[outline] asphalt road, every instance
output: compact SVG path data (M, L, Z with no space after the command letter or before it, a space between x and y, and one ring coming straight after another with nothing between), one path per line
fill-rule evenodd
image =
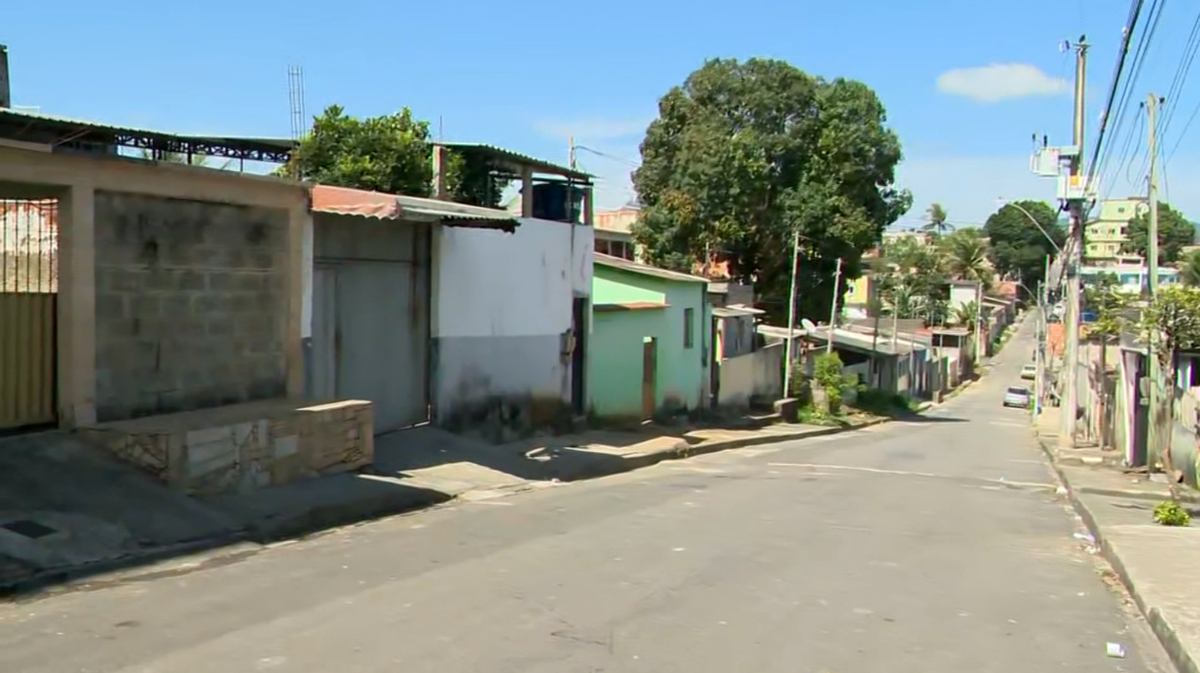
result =
M740 673L1169 671L1158 645L1074 534L1079 528L1034 443L1025 411L1001 409L1000 399L1033 347L1027 335L1016 338L991 375L923 420L665 464L635 473L388 519L197 568L180 568L153 578L119 582L0 608L0 671L219 673L261 670L322 673L363 671L529 673L555 672ZM1107 657L1108 641L1124 645L1126 658Z

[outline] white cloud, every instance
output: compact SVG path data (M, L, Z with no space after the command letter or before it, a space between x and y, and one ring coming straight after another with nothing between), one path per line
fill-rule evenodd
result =
M1029 64L1010 63L1006 64L993 64L981 67L953 69L941 74L937 79L937 88L942 93L967 97L979 102L990 103L1031 96L1056 96L1070 91L1070 84L1064 79L1048 75L1037 67Z
M535 124L538 131L545 135L562 138L573 136L580 143L625 139L636 136L640 138L645 132L650 120L646 119L609 120L603 119L579 119L562 121L543 120Z

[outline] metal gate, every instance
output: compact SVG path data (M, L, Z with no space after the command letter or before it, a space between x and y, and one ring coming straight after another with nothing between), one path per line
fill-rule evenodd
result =
M56 419L56 314L58 283L57 245L58 209L56 200L0 200L0 430L54 423Z
M428 420L428 379L430 302L428 232L409 225L393 225L387 229L352 225L323 227L320 220L316 221L316 262L314 270L312 343L314 392L318 397L366 399L373 403L376 434L411 426ZM354 246L342 239L347 236L355 236Z

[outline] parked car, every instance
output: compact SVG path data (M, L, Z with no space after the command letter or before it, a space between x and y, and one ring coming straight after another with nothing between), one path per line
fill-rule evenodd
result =
M1020 372L1020 378L1024 380L1035 380L1037 376L1037 368L1035 364L1024 364Z
M1003 406L1005 407L1028 408L1031 403L1031 396L1029 391L1026 387L1012 386L1007 389L1004 397Z

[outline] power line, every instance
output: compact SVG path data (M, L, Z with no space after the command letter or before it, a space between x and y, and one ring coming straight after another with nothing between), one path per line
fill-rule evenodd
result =
M1088 165L1089 169L1087 173L1089 182L1095 174L1104 140L1105 133L1117 94L1133 34L1145 0L1133 0L1122 39L1122 43L1114 69L1113 75L1103 113L1101 117L1101 123L1092 157ZM1118 119L1117 126L1119 129L1119 120L1124 103L1118 107Z
M635 168L640 167L641 163L629 159L610 154L582 145L577 145L574 147L578 150L583 150L600 157L627 164Z
M1158 137L1166 137L1176 109L1179 96L1188 77L1200 43L1200 13L1198 13L1194 21L1184 48L1183 56L1181 57L1166 96L1168 108L1164 122Z

